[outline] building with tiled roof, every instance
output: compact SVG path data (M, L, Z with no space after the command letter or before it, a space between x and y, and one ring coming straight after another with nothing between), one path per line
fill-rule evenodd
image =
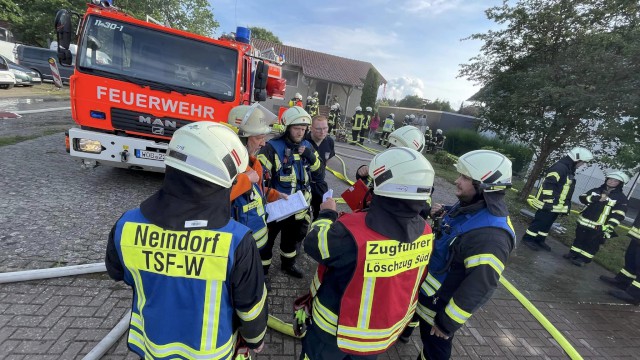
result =
M386 83L385 79L371 63L363 61L350 59L320 52L279 44L253 38L252 42L255 47L264 52L272 48L277 55L284 55L285 61L283 68L283 77L288 81L284 100L269 99L265 105L273 108L276 112L280 106L286 106L289 100L299 93L303 96L303 100L312 95L314 91L318 91L320 105L331 105L334 95L340 104L344 114L353 114L359 104L365 79L368 71L372 68L377 72L381 83Z

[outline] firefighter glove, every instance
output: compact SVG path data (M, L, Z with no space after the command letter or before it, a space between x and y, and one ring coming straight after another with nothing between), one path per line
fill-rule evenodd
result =
M314 152L313 148L311 147L305 147L304 151L299 155L304 158L309 164L314 164L316 160L316 158L313 152Z
M298 337L303 336L306 331L307 326L311 323L311 303L312 299L311 294L307 294L301 297L300 297L295 300L293 305L294 311L294 319L293 326L294 334Z

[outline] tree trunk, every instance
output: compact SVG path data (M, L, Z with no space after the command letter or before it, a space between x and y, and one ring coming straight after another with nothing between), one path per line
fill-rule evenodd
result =
M544 165L551 152L548 148L542 148L540 154L536 160L532 169L523 188L520 192L518 198L519 200L524 201L528 198L529 194L530 194L535 182L540 176L540 175L544 169Z

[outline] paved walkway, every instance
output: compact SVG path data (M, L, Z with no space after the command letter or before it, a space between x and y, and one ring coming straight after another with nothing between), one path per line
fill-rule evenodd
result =
M130 307L132 291L121 284L112 282L105 274L80 276L0 285L0 359L82 359L118 322ZM579 269L560 257L568 249L551 239L552 253L534 252L523 246L515 250L504 274L563 334L585 359L640 359L640 308L621 304L604 293L608 288L597 280L598 275L608 273L596 264ZM568 358L553 339L510 293L501 286L491 300L469 320L468 324L456 334L453 359L564 359ZM310 275L316 266L306 256L302 258L302 267L308 272L305 280L294 280L280 273L276 255L271 277L273 290L268 298L271 313L289 322L291 318L291 304L294 298L307 291ZM300 342L269 329L265 349L256 359L296 359L301 349ZM410 343L393 347L379 359L416 359L421 345L417 331ZM452 185L438 179L434 198L435 202L452 203L455 199L451 193ZM124 336L103 359L137 359L128 352ZM361 161L344 157L350 179ZM351 154L357 157L371 157L339 143L338 152ZM329 174L328 179L336 194L340 194L346 186ZM517 233L522 234L526 225L516 223ZM329 164L336 170L342 167L336 159ZM34 247L32 243L24 243L25 248Z

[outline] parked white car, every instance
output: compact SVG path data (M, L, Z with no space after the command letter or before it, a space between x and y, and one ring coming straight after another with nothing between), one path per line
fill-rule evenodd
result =
M9 69L7 62L0 56L0 89L9 89L13 88L16 83L15 75Z

